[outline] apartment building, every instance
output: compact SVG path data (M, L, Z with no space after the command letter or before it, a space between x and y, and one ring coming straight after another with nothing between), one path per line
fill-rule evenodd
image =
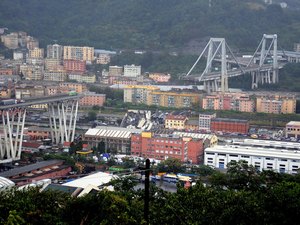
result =
M26 45L27 49L32 50L35 48L39 48L39 42L36 38L29 36L27 36L26 39Z
M170 114L166 116L165 121L165 128L168 129L183 130L185 129L185 125L188 119L186 116L180 115L172 115Z
M44 70L43 66L39 65L27 64L23 64L21 65L20 66L20 72L24 77L27 80L43 80L44 76Z
M139 85L129 85L124 87L124 102L128 102L136 104L140 103L147 104L148 97L149 93L150 93L155 90L159 90L159 88L153 86Z
M170 74L162 73L149 73L149 78L158 83L166 83L170 81L171 77L171 75Z
M131 139L131 155L138 156L146 158L152 158L160 160L165 160L168 158L176 158L183 162L187 162L195 164L198 164L203 156L203 140L189 137L180 137L176 135L168 135L156 134L149 132L143 132L140 134L132 134Z
M94 59L94 47L90 47L68 46L64 46L64 50L63 52L64 54L63 59L66 60L82 60L86 62L90 62L91 63Z
M111 58L109 54L99 54L97 58L96 59L96 63L99 64L105 65L110 63L110 60Z
M83 98L80 99L79 104L80 107L89 107L98 106L100 107L104 105L106 99L106 95L104 94L97 94L93 92L86 92Z
M280 114L280 113L284 114L288 114L295 113L296 111L296 98L293 96L282 96L276 95L272 96L268 95L270 96L258 96L256 99L256 111L258 112L269 113Z
M136 77L141 75L141 66L131 65L124 65L124 76L127 77Z
M69 81L73 80L80 83L95 83L96 81L96 75L94 74L84 74L78 73L80 74L76 73L72 73L68 74L68 77Z
M118 76L122 76L123 72L123 67L117 66L109 66L109 68L108 75L113 77Z
M62 64L62 61L60 59L50 58L46 58L45 61L45 70L52 71L61 70L65 69L64 68Z
M181 108L190 108L194 106L200 105L201 93L191 92L187 90L178 90L164 91L152 90L148 95L147 101L146 104L149 105L155 105L164 107Z
M60 62L63 58L63 46L56 44L52 45L47 45L47 58L49 59L53 59L60 60Z
M9 33L11 34L3 35L1 37L1 41L3 42L4 46L10 49L17 49L19 45L18 37L18 33Z
M199 130L210 131L211 127L211 120L214 118L216 118L216 113L199 113Z
M34 48L29 50L28 57L31 58L44 58L44 50L45 49L36 47Z
M47 81L51 81L62 82L67 80L67 72L64 70L58 70L54 71L45 71L44 74L44 80Z
M78 93L83 93L87 91L87 87L86 84L78 83L62 82L63 83L59 83L59 88L61 92L65 92L74 91Z
M68 73L71 72L84 73L86 70L86 65L85 61L81 60L64 60L63 62L64 68Z

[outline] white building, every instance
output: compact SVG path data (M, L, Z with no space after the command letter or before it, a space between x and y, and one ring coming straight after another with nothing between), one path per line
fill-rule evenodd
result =
M243 160L247 162L252 165L260 171L265 170L272 170L278 172L293 174L298 172L297 171L300 167L300 151L295 150L279 149L274 148L270 147L255 147L236 145L231 145L223 146L217 145L210 148L206 148L204 158L204 164L217 168L222 169L226 169L229 162Z
M124 76L127 77L136 77L141 75L141 66L129 65L125 65L124 68Z
M62 60L63 58L63 46L56 44L52 45L47 45L47 58L52 59Z
M201 114L200 112L199 117L199 130L202 130L209 131L211 127L211 120L212 118L216 118L216 113L210 113L212 114L207 113Z

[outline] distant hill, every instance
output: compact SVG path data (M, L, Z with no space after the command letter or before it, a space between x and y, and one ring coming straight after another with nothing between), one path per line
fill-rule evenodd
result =
M291 49L294 42L299 42L300 36L300 12L296 11L297 7L283 9L278 5L265 5L262 0L211 0L211 7L209 7L209 0L87 0L53 0L49 1L33 0L0 0L0 27L7 27L11 31L23 30L38 38L43 46L52 43L56 40L59 44L78 45L87 45L99 48L112 49L171 50L196 50L204 44L209 37L225 37L230 46L245 50L253 51L264 33L278 33L280 48ZM298 2L290 0L292 5Z

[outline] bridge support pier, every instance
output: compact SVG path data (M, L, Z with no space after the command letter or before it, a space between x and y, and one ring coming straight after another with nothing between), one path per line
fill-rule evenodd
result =
M25 122L26 112L26 108L13 108L9 109L1 110L0 113L2 117L3 135L0 135L0 163L6 163L11 162L15 160L19 160L21 155L24 126Z
M220 85L219 85L217 80L206 80L208 81L204 81L204 90L208 91L206 92L209 93L210 93L218 91L220 87Z
M48 103L49 120L50 124L51 132L53 143L59 144L63 144L65 142L72 142L74 139L78 107L78 99L74 100L69 100L61 102L58 102Z

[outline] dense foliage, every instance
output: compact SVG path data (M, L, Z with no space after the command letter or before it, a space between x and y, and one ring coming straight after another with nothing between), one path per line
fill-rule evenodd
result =
M216 171L203 174L197 184L187 189L178 186L177 193L165 192L151 185L150 192L150 224L280 224L298 224L300 217L300 174L294 175L281 174L270 171L257 172L254 167L248 165L244 162L234 162L229 165L228 173L221 173ZM59 192L49 191L41 192L36 189L32 189L28 191L19 191L13 190L0 192L0 224L146 224L143 217L144 191L132 188L136 184L128 177L111 182L115 187L115 192L101 191L95 194L90 194L77 198ZM206 186L201 182L207 178Z
M105 0L74 0L70 1L54 0L49 1L29 0L0 0L0 27L7 27L11 31L23 30L40 39L43 46L56 40L61 44L86 45L109 49L171 49L182 47L193 40L198 44L210 37L224 37L229 40L229 44L245 49L254 49L257 45L263 33L277 33L280 39L281 47L292 48L293 42L297 42L300 33L299 24L300 15L298 11L289 9L281 9L279 5L265 5L262 0L212 0L210 8L208 0L197 1L191 0L132 0L128 1L120 0L109 1ZM294 6L300 6L294 0ZM192 45L188 50L195 50Z

